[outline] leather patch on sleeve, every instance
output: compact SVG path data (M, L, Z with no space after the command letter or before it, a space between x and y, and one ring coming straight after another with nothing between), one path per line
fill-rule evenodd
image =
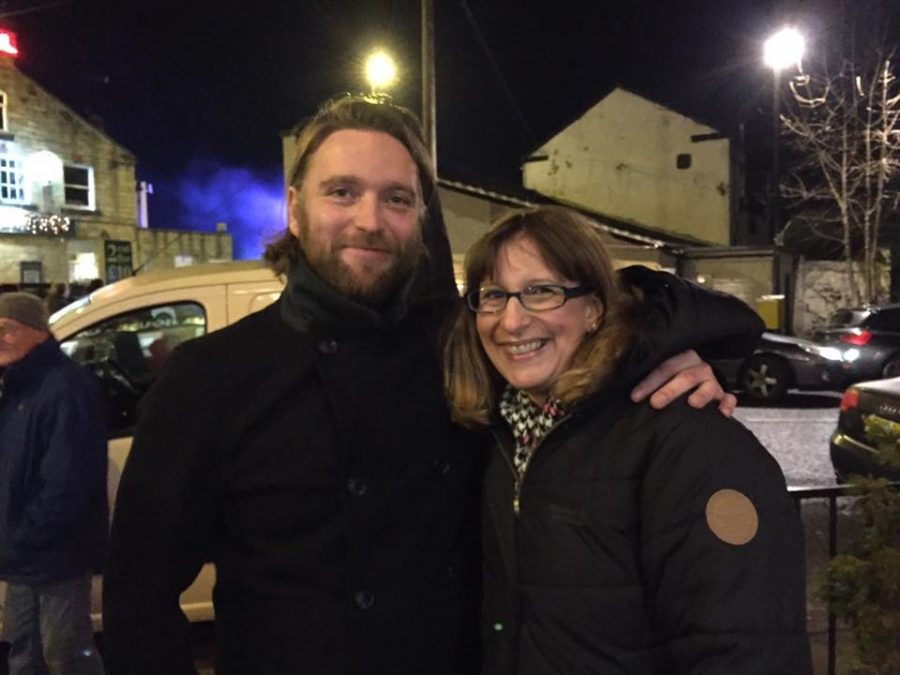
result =
M741 492L731 489L723 489L714 493L709 499L706 506L706 520L713 534L721 540L732 545L742 545L751 541L757 533L759 524L757 510L749 498Z

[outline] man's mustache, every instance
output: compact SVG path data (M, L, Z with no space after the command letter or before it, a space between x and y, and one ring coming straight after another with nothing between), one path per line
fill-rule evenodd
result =
M394 252L397 248L389 242L381 233L352 233L341 237L335 244L335 249L348 247L374 249Z

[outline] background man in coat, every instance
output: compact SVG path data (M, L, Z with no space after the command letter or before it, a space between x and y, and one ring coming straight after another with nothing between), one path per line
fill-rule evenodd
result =
M11 675L49 672L54 675L103 673L103 666L94 645L90 611L91 571L101 563L108 524L106 487L107 459L105 418L92 377L62 353L56 340L48 334L47 311L41 300L27 293L0 294L0 523L0 577L8 582L4 616L7 639L10 643L9 668Z
M177 601L205 561L215 562L216 664L218 674L345 673L474 673L478 671L478 607L480 599L479 496L486 443L451 423L443 395L436 340L445 316L458 300L433 172L417 120L404 108L351 97L329 103L301 130L289 183L289 228L265 253L276 272L288 278L279 302L225 329L179 346L144 401L132 451L121 480L104 588L104 624L110 673L192 673L189 627ZM703 367L691 371L673 389L683 391L709 375ZM709 385L698 395L704 402L721 389Z

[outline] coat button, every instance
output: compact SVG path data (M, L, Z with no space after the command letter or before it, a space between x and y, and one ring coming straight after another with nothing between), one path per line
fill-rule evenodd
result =
M373 594L367 591L357 591L354 595L354 602L360 609L367 610L371 608L374 605L375 599Z
M349 478L346 485L348 492L354 496L361 497L367 493L367 485L359 479L355 478Z
M317 347L319 352L326 355L332 355L336 353L338 349L338 344L336 340L331 338L326 338L328 339L323 339L318 342Z
M451 464L449 460L442 458L438 458L433 461L433 469L438 475L442 476L446 476L450 472L451 468Z
M496 632L501 632L504 630L504 626L501 622L497 622L493 624L493 630Z

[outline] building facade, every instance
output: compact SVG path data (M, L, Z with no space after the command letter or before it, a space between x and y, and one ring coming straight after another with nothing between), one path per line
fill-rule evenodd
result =
M698 244L730 245L736 243L734 234L740 227L743 182L742 165L732 151L730 140L714 129L622 88L616 88L571 124L555 135L530 155L523 166L523 183L525 187L557 200L657 231L694 240Z
M126 277L139 268L162 267L232 258L231 236L222 228L214 234L139 229L135 155L24 74L16 66L17 47L14 34L0 29L0 287L21 286L37 289L53 283L85 283L97 277L107 283Z
M0 283L30 284L65 282L101 278L111 281L131 273L137 217L134 155L54 97L16 67L15 56L8 51L0 56L0 235Z

